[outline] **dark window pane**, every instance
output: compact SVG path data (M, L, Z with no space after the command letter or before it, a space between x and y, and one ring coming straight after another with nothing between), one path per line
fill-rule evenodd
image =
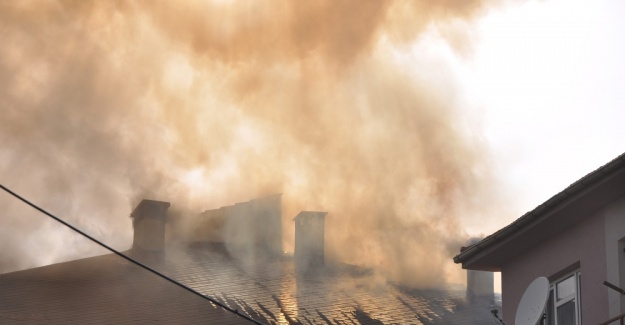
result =
M558 325L576 325L575 304L575 300L572 300L558 307L557 310Z

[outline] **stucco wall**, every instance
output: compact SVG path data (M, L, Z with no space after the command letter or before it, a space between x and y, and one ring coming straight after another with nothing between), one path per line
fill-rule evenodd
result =
M596 324L607 320L608 311L606 287L602 284L606 277L606 267L604 209L585 219L579 223L506 264L502 268L502 291L503 313L506 324L513 324L518 304L527 286L537 277L541 276L550 277L579 261L581 271L582 317L582 324Z

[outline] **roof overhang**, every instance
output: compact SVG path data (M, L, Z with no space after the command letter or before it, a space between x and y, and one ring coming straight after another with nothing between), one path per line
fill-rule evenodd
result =
M499 271L505 263L571 227L608 204L625 195L625 153L607 164L587 175L533 210L527 213L512 223L464 250L454 258L454 263L461 263L464 269L491 271Z

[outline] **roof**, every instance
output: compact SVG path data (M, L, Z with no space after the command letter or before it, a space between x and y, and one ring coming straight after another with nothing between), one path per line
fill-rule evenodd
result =
M249 322L180 288L175 286L115 255L110 254L0 275L0 324L126 324L149 323L174 324L206 324L206 319L211 319L211 324L249 324Z
M466 301L464 287L435 290L416 290L378 281L372 272L349 265L336 265L304 274L297 273L291 257L285 256L271 260L263 260L254 265L231 258L223 244L203 244L168 246L161 258L153 256L141 259L147 264L191 287L260 322L270 324L378 324L389 323L412 324L497 324L490 313L491 305L481 304L470 304ZM85 259L0 275L0 324L21 322L55 324L78 323L135 323L192 324L196 323L237 324L245 321L196 296L166 282L113 255L104 255Z
M463 250L454 259L454 263L462 263L462 267L466 269L493 271L500 271L503 264L539 244L576 224L608 204L625 195L625 153L585 176L534 209L500 230Z

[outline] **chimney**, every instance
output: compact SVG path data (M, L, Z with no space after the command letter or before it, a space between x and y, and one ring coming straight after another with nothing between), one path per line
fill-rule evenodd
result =
M244 257L245 261L253 264L257 262L263 262L267 259L279 258L282 254L282 216L281 199L282 193L272 195L243 202L236 203L235 205L221 208L219 210L223 217L224 222L222 231L225 245L229 252L236 257Z
M253 200L250 203L253 210L252 223L255 227L254 238L254 246L269 257L277 257L282 255L282 217L281 198L282 194L276 194Z
M324 265L324 223L327 212L302 211L293 219L295 223L295 247L294 256L297 267L305 269L312 267L319 267Z
M467 300L472 303L479 303L494 304L494 272L471 270L467 270ZM477 244L482 238L473 238L468 242L469 246ZM468 248L468 247L463 247L461 251Z
M494 276L493 272L471 270L467 270L467 298L469 302L473 303L482 302L480 303L494 304Z
M133 246L133 250L139 249L144 251L159 252L163 250L165 238L165 230L166 212L171 204L167 202L148 200L143 199L130 215L133 220L134 235Z

